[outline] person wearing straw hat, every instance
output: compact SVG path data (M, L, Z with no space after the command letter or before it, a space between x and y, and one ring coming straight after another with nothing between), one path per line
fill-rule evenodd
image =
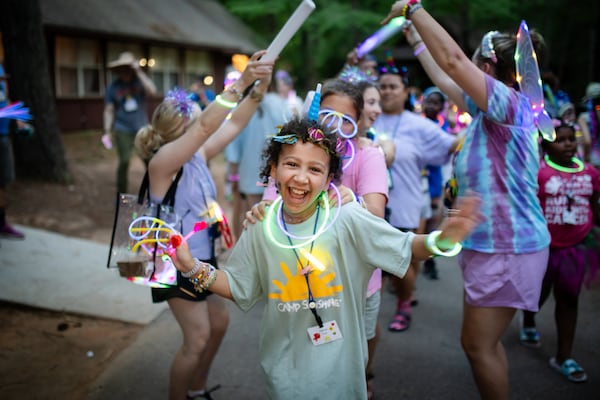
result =
M104 113L104 133L102 140L109 149L111 145L111 133L115 140L119 159L117 173L117 190L121 193L128 193L128 177L129 162L133 148L135 136L139 129L148 123L148 117L146 107L146 97L156 95L156 86L140 67L138 61L131 52L122 52L116 60L109 62L107 66L116 77L106 90Z

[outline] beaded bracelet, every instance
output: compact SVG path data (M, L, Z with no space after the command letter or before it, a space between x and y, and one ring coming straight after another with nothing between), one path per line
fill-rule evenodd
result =
M459 254L462 249L462 245L459 243L455 243L451 249L445 250L441 250L438 245L438 238L443 231L435 230L427 235L424 243L427 250L431 253L436 256L440 256L451 257Z
M194 286L194 290L200 293L208 289L213 285L216 280L217 276L216 268L211 265L206 263L202 263L203 268L195 277L189 278Z
M414 13L415 12L419 9L421 9L424 7L419 3L417 3L410 7L407 13L406 19L410 19Z
M420 0L409 0L403 8L402 11L402 16L406 18L406 19L410 19L410 16L419 8L423 8L420 4Z
M182 277L189 278L195 275L199 270L202 264L199 259L195 258L194 259L195 264L194 266L190 271L181 273Z
M239 103L230 101L224 99L220 94L215 97L215 102L220 105L226 108L231 109L233 109L238 106L236 105Z

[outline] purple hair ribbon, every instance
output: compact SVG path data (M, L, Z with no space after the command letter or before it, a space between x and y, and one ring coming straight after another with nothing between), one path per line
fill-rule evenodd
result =
M177 87L172 88L174 89L168 91L164 99L175 104L181 115L186 117L189 119L191 118L193 111L193 102L185 90Z

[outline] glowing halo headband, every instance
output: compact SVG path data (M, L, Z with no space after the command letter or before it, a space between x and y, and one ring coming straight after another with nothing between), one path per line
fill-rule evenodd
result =
M282 232L291 238L298 240L307 240L314 237L316 235L301 236L295 235L289 232L285 227L283 221L283 201L279 205L277 212L277 223ZM323 226L323 232L330 228L331 226L339 216L341 209L340 205L342 200L341 195L337 186L330 182L330 185L336 193L338 204L337 208L336 213L332 219L324 228ZM326 217L325 222L328 218L327 210L329 203L329 199L324 200L327 204L326 213Z
M324 201L325 207L325 216L323 224L319 228L309 239L301 243L294 245L289 245L278 242L275 238L273 234L272 227L274 224L272 220L275 213L273 210L282 202L282 197L278 196L271 205L268 210L265 222L265 227L267 235L272 242L278 246L285 249L294 249L298 248L303 247L317 239L325 230L330 213L329 201ZM326 192L321 192L317 197L321 196Z
M354 119L342 113L329 109L323 109L318 112L319 119L322 125L332 132L337 134L342 137L346 139L350 139L357 135L358 129L357 124ZM348 125L352 127L352 131L347 130L349 129L344 130L344 126L348 126Z
M556 136L553 124L551 119L544 107L544 97L542 83L538 65L537 58L526 22L522 20L517 35L517 39L514 59L516 68L516 79L519 85L521 93L527 97L531 106L534 117L535 124L545 140L550 142L554 141Z

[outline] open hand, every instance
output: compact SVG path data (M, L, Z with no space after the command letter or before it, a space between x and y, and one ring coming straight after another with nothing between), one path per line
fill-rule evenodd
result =
M264 61L259 59L266 53L266 50L261 50L254 53L250 58L247 65L242 74L240 81L244 84L244 88L250 86L254 81L258 80L270 82L273 71L274 61Z

